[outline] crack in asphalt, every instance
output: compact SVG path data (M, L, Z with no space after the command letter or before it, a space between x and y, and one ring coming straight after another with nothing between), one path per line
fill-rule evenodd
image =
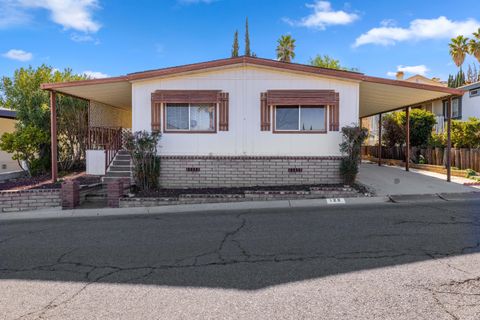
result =
M347 252L330 255L319 253L311 255L302 255L294 257L299 253L254 254L249 252L236 237L247 225L247 213L241 213L235 216L240 220L238 225L233 229L224 233L219 244L215 249L196 255L176 260L173 264L166 264L126 267L104 264L90 264L67 259L68 256L80 248L70 249L60 254L54 263L21 269L7 268L0 268L0 272L25 272L34 271L67 272L76 273L84 276L86 283L81 287L60 301L57 301L67 293L63 291L39 310L27 313L17 318L18 319L36 315L38 319L43 317L48 313L75 300L78 296L90 286L116 274L124 272L145 271L140 275L136 275L122 281L127 282L137 281L146 279L156 272L164 270L219 266L226 266L244 263L246 264L300 262L314 261L320 259L348 260L393 259L411 256L426 256L458 271L468 274L470 273L443 261L437 257L446 257L459 254L463 254L470 250L480 249L480 241L474 245L466 246L450 252L436 252L432 250L420 249L407 249L398 251L394 249L382 250L371 250ZM455 221L455 217L451 217L451 222L436 222L404 220L392 224L396 225L400 224L453 225L465 225L480 226L479 222L463 221ZM437 305L453 319L459 319L455 314L449 311L436 295L441 294L464 294L445 291L441 291L425 288L430 291ZM238 257L226 257L225 250L228 243L236 245L240 253ZM480 281L480 276L459 281L454 281L445 285L456 286L475 281ZM25 233L7 238L0 241L1 244L20 236L42 232L54 228L46 228ZM216 261L200 263L200 258L211 256L217 257ZM393 236L392 234L376 234L365 237L382 237ZM62 267L83 268L85 270L72 270L58 269ZM91 278L92 273L101 270L106 272ZM193 263L182 264L180 263L193 259ZM480 294L468 294L464 295L480 296Z

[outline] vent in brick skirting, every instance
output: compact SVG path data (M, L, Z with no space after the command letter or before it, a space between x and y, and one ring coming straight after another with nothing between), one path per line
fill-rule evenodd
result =
M303 168L288 168L288 172L291 173L299 173L303 172Z
M199 172L200 170L200 168L198 167L187 167L186 170L188 172Z

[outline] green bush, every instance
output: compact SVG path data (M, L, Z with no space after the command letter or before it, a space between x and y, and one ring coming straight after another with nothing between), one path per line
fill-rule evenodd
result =
M20 163L23 161L26 163L27 168L21 168L33 175L37 175L45 172L45 159L49 162L49 157L38 157L41 150L41 146L49 142L49 137L47 133L39 128L32 125L23 128L20 127L12 133L4 133L0 139L0 149L13 154L12 158Z
M361 160L361 146L362 144L368 136L368 130L355 125L351 126L343 127L341 130L343 137L343 141L340 145L340 150L345 157L342 160L340 167L340 172L342 175L346 184L351 184L355 182L355 179L358 172L358 166Z
M452 121L452 125L451 136L452 146L456 148L480 148L480 119L471 117L466 121Z
M383 145L389 147L393 147L398 145L402 146L405 142L405 128L401 125L400 112L394 112L389 114L385 114L382 119L382 139Z
M159 185L160 165L160 159L157 153L157 146L161 135L157 133L151 133L144 131L138 131L126 137L125 146L126 150L131 154L133 165L133 174L136 185L140 190L153 190L158 189Z
M434 148L444 148L446 145L445 135L443 134L432 133L428 140L428 146Z

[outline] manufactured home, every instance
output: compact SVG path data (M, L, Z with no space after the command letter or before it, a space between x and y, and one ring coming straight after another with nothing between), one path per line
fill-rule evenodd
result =
M56 113L55 94L63 94L89 100L89 150L87 154L87 173L109 176L118 150L122 148L121 134L126 131L153 131L161 133L159 152L161 159L160 183L162 187L176 188L191 187L219 187L298 184L329 184L341 182L339 167L342 155L339 150L342 127L359 123L360 118L411 106L436 99L449 99L461 95L461 91L445 87L367 76L361 73L329 69L252 57L237 57L225 59L133 73L117 77L60 83L43 84L41 88L51 91L52 135L56 135ZM52 175L56 180L56 156L52 160ZM56 139L52 139L52 151L56 154Z

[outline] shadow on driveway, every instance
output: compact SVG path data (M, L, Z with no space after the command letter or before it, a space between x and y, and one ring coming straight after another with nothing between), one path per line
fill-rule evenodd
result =
M230 288L244 290L253 290L281 284L349 272L409 263L453 255L467 254L480 251L480 201L463 202L442 202L415 204L388 204L345 207L244 211L225 213L207 213L110 217L2 222L0 226L0 279L13 279L145 284L149 285Z

